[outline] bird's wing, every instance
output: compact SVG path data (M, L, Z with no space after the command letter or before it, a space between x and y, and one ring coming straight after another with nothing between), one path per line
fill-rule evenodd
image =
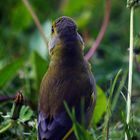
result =
M95 82L90 71L89 70L88 77L86 74L82 73L81 75L77 74L71 76L66 79L63 79L64 76L60 77L55 80L52 80L53 78L49 78L47 79L51 79L50 81L46 80L44 80L48 82L46 84L44 81L42 88L42 92L46 91L47 93L45 94L41 94L43 95L40 102L41 104L40 111L38 117L38 126L39 140L44 140L42 139L51 140L61 140L70 129L72 125L71 119L69 117L63 106L61 107L62 104L58 104L61 100L61 103L65 100L70 108L74 106L75 107L76 116L77 120L81 120L81 107L80 100L81 96L85 96L86 114L87 125L89 124L95 103L96 95L95 96L96 91L95 86ZM49 94L47 89L51 89L50 93L56 93L54 94ZM41 107L45 106L44 105L48 107L47 109L42 109ZM61 95L58 93L68 93L66 94L61 94ZM72 84L73 82L73 86L69 86ZM49 101L45 100L49 98ZM51 118L50 120L50 116L54 116ZM56 110L54 109L59 109L61 110ZM93 96L93 99L90 97ZM55 85L55 89L53 88ZM57 82L57 87L56 85ZM61 88L64 87L66 88ZM42 114L44 113L45 115ZM54 115L57 114L59 115Z
M38 130L39 140L61 140L67 132L71 127L71 122L66 112L62 112L57 116L54 117L50 119L44 116L42 112L39 112L38 119Z

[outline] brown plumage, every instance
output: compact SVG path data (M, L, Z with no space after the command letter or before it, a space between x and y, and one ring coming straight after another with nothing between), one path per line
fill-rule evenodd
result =
M96 96L95 82L92 74L89 67L88 63L84 60L83 51L83 42L81 36L77 32L76 25L74 21L70 18L66 17L61 17L55 21L52 27L52 40L50 41L49 48L51 56L51 59L49 67L42 81L40 89L39 113L38 121L38 125L39 139L42 140L46 139L47 140L61 140L72 126L72 123L65 109L64 104L65 100L69 107L70 108L74 107L76 111L76 117L79 122L81 118L80 111L80 107L81 99L83 98L85 102L85 112L86 124L88 127L95 104ZM70 135L69 139L74 140L74 138L70 138Z

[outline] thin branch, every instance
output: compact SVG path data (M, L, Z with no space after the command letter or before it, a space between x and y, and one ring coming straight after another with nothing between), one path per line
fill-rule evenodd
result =
M106 0L106 4L105 13L104 20L101 28L96 40L93 44L89 51L88 52L85 56L85 59L88 60L92 57L99 46L101 42L101 40L102 40L108 25L110 16L111 6L111 0Z
M14 96L0 96L0 103L12 100L12 101L16 98L15 94Z
M15 94L17 95L9 96L0 96L0 103L8 101L14 101L17 97L19 94L20 93L22 92L19 91Z
M28 0L22 0L26 7L30 13L39 31L46 45L47 47L48 45L48 40L41 26L41 24L39 20L32 7Z
M14 106L12 117L10 117L14 120L17 120L19 118L20 112L21 109L23 104L24 104L24 98L22 92L18 91L16 95L16 97L14 101L14 105L13 108Z

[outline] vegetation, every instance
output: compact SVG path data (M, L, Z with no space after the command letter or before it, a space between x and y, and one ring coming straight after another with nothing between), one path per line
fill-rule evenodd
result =
M32 140L37 139L37 109L39 89L41 80L49 65L49 55L46 45L50 37L51 27L51 22L55 19L63 15L72 17L76 22L78 26L78 30L84 39L85 45L85 52L86 60L90 58L87 54L92 46L97 47L92 54L93 56L90 60L92 70L96 80L97 86L97 102L90 129L87 130L75 121L74 110L70 112L66 104L66 108L73 122L74 131L78 140L98 140L102 139L121 140L121 139L136 140L140 139L139 129L140 123L140 112L139 108L140 104L140 95L139 91L140 83L140 55L140 17L139 19L140 11L140 0L133 0L123 1L113 0L111 4L110 20L107 22L106 18L109 18L109 12L107 17L104 11L108 5L105 4L109 1L97 0L68 0L70 1L63 0L59 1L55 0L48 1L40 0L29 0L30 4L35 12L35 18L31 14L24 0L8 0L0 2L0 73L0 139L3 140L11 139L22 140ZM129 49L129 26L130 12L132 17L131 25L131 46L135 47ZM42 26L43 30L38 29L38 22L36 22L36 17L38 18ZM99 29L103 27L102 24L104 20L106 25L103 31ZM99 38L98 34L100 31L105 35ZM129 60L129 50L131 52L131 56ZM133 67L132 73L128 75L132 68ZM132 93L129 97L128 91ZM129 67L130 62L134 63ZM133 80L131 85L132 76L133 74ZM100 40L98 44L96 39ZM134 15L132 16L132 9Z

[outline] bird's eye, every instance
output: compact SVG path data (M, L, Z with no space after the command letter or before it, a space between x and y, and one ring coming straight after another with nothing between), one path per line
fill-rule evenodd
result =
M51 32L54 33L54 29L53 26Z

